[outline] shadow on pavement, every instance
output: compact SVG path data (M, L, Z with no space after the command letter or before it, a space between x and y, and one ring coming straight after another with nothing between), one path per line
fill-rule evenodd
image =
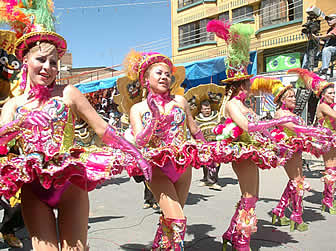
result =
M280 227L274 226L272 226L270 221L266 221L261 219L259 219L257 225L258 229L257 233L254 233L251 238L250 247L254 250L260 250L260 248L265 247L279 247L283 245L286 245L290 243L298 243L298 241L294 239L293 238L287 231L288 229L289 231L289 226ZM281 231L281 229L287 230L285 231Z
M314 194L307 196L304 197L304 201L311 202L309 203L315 204L319 204L317 205L321 206L322 194L322 192L319 192L313 189L312 188L309 192Z
M229 178L218 178L218 184L223 187L227 186L228 185L234 185L238 184L238 180L237 179Z
M101 184L97 185L96 189L99 189L106 186L111 185L119 185L127 182L131 179L128 177L116 177L118 178L113 178L109 180L107 180Z
M88 223L91 224L95 224L93 223L108 221L112 219L118 219L126 217L124 216L102 216L98 217L91 217L88 219Z
M185 241L185 246L186 250L221 250L222 244L220 241L216 241L216 238L212 236L207 235L207 233L214 230L215 229L212 225L204 224L195 224L191 225L187 225L187 233L188 235L192 235L192 241Z
M307 178L318 178L318 179L322 177L322 176L321 172L325 170L323 169L317 169L315 170L303 170L303 175Z
M208 201L208 198L214 197L214 195L210 195L196 194L189 192L188 197L186 203L186 205L193 205L199 203L201 201Z
M145 251L149 251L151 248L151 244L146 245L140 244L134 244L131 243L123 245L120 246L121 250L130 250Z

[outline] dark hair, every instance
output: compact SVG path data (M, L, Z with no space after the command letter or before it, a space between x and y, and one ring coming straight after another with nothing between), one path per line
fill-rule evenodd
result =
M325 94L327 90L327 89L332 88L334 88L334 85L330 85L328 86L322 90L322 91L320 95L321 98L322 94Z
M202 101L201 101L200 105L202 106L200 107L205 106L210 106L211 105L209 100L207 99Z
M243 79L245 80L241 80L230 82L232 83L227 84L226 89L226 93L228 93L231 89L232 91L232 93L230 99L231 99L237 95L239 91L240 86L241 87L245 87L246 85L246 80L249 80L247 79Z

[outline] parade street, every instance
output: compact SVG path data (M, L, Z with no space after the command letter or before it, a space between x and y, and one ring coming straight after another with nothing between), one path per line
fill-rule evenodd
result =
M90 209L88 239L91 251L124 250L149 250L152 241L156 230L159 214L151 208L143 210L143 184L137 184L124 173L109 181L90 193ZM335 250L335 242L336 234L334 228L336 221L336 217L321 211L321 202L323 185L320 180L321 172L324 167L320 165L312 165L304 174L312 187L311 191L306 193L304 199L304 213L303 218L309 225L309 232L289 232L289 226L280 227L271 225L271 210L276 204L287 182L287 177L284 170L278 169L260 171L260 192L256 210L258 218L258 233L252 235L251 244L252 250L285 250L310 251L319 250L330 251ZM240 196L239 185L230 165L226 165L221 168L219 175L219 183L223 188L222 192L211 190L206 187L199 187L199 181L202 176L202 170L193 170L193 175L190 192L184 211L187 218L187 230L185 240L186 250L215 250L220 251L222 247L222 241L221 236L228 226L233 213L234 207ZM9 247L1 241L0 250L33 250L27 232L21 230L18 235L24 242L24 249L15 249Z

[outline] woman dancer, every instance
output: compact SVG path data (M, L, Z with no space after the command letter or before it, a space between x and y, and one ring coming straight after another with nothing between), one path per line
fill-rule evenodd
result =
M283 124L271 132L278 144L291 151L291 156L288 160L285 166L285 170L289 180L277 206L272 211L272 224L276 224L277 221L280 226L290 225L290 230L307 231L309 226L302 221L303 207L303 199L304 191L310 188L308 184L304 179L302 168L302 150L311 153L318 157L329 150L331 145L329 141L329 137L330 131L318 128L305 126L303 124L303 120L293 113L296 103L295 94L292 85L284 86L281 81L277 79L257 77L253 80L252 89L257 89L264 92L272 93L274 97L274 102L277 103L277 110L275 114L275 118L290 117L295 117L299 120L295 123L291 122ZM285 210L288 206L291 200L292 204L292 212L289 220L285 215Z
M226 85L226 99L227 103L222 105L223 115L226 119L225 124L217 126L214 131L220 141L215 143L207 143L213 146L212 151L215 162L232 162L233 169L237 176L239 182L241 193L241 198L237 205L236 210L231 220L230 226L223 235L223 250L226 250L229 241L235 249L241 251L250 250L250 238L252 233L257 231L257 220L255 212L256 203L258 199L259 187L259 175L258 168L267 169L274 167L283 165L286 159L283 151L278 153L277 147L266 137L262 134L267 134L267 128L271 127L280 123L285 123L291 120L291 118L285 118L277 120L255 122L257 118L255 113L245 105L245 99L249 96L251 83L250 82L251 75L247 75L247 66L249 63L249 53L250 36L253 32L249 25L241 24L231 25L228 23L215 20L208 23L207 30L217 33L215 34L229 42L229 54L226 62L227 66L227 79L223 81ZM277 155L283 156L279 159Z
M327 128L331 130L335 134L336 126L336 111L334 110L335 102L335 95L334 84L326 81L314 73L309 71L305 69L293 69L288 72L298 73L301 81L303 81L307 88L313 91L317 98L320 98L320 101L317 107L316 114L317 122L319 126ZM336 149L334 145L330 150L330 151L323 155L325 167L324 177L321 179L324 183L324 187L322 203L322 211L326 211L328 208L330 214L335 215L336 213L336 208L334 204L334 196L336 176Z
M156 53L140 53L133 51L127 57L125 61L128 77L134 81L138 81L148 93L146 99L132 106L130 113L130 120L136 140L136 145L143 150L143 156L152 164L153 176L149 186L159 204L163 214L160 218L159 226L152 246L153 250L184 250L183 242L186 228L186 218L183 212L183 208L186 201L191 181L191 165L198 168L202 165L208 165L212 163L210 155L200 144L186 141L186 128L188 127L195 140L205 141L203 135L193 119L187 102L183 96L172 94L171 89L173 84L172 79L175 68L170 59L163 55Z
M53 89L58 71L57 62L62 56L66 50L66 41L59 35L51 30L53 26L46 26L45 30L41 30L39 14L34 19L36 23L26 29L31 31L17 40L15 47L16 56L24 63L21 86L24 90L23 94L9 100L4 106L1 114L0 121L3 126L0 130L0 142L4 147L10 141L16 140L16 144L20 147L20 154L2 161L0 165L0 193L8 198L14 195L22 186L22 211L25 222L31 237L34 250L59 250L58 245L56 221L53 209L58 209L58 216L57 221L61 250L86 250L89 208L88 191L95 188L97 184L121 172L126 166L131 174L141 174L140 167L148 180L151 176L150 167L133 145L118 135L117 131L102 120L79 90L72 86L67 86L63 93L63 97L54 97ZM86 148L74 145L74 123L76 116L84 119L102 139L105 144L116 147L109 147L99 148L94 146ZM42 16L51 15L49 7L44 5ZM27 7L38 6L35 2L29 2ZM39 31L33 31L38 25Z

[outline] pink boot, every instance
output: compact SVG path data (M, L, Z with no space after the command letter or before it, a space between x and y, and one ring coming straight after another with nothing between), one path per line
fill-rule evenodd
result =
M166 250L183 251L184 249L184 239L186 228L186 219L179 219L163 218L162 216L162 234L161 241L159 241L159 245L160 245L158 250Z
M288 181L287 185L282 195L278 204L272 211L272 224L275 225L277 219L279 225L281 226L285 226L290 224L290 220L284 215L285 209L288 207L290 198L290 189L291 181Z
M223 251L226 251L227 247L227 243L230 242L233 247L234 239L234 237L238 236L234 234L236 233L237 218L239 214L240 206L240 201L239 201L236 206L236 209L234 214L231 220L230 225L226 232L222 235L223 243Z
M326 211L326 207L329 208L329 213L333 215L335 215L336 213L336 209L333 204L334 200L335 181L336 179L336 168L334 167L330 168L329 168L323 173L325 174L322 180L325 184L324 185L323 197L322 202L322 211Z
M152 245L152 250L156 250L160 247L160 243L162 236L163 232L162 228L162 224L163 216L160 216L160 218L158 228Z
M302 218L303 210L303 199L304 191L310 189L309 184L304 181L304 177L302 177L302 178L294 180L293 181L290 187L290 191L292 204L292 213L290 217L291 222L290 227L290 231L294 231L296 229L301 232L306 231L308 230L308 226L307 224L303 222Z
M241 209L239 210L239 214L237 218L237 228L236 226L237 232L237 237L234 243L234 247L236 251L250 251L250 240L251 234L257 231L257 218L255 212L255 208L258 198L254 197L248 198L244 198L244 196L241 200Z

